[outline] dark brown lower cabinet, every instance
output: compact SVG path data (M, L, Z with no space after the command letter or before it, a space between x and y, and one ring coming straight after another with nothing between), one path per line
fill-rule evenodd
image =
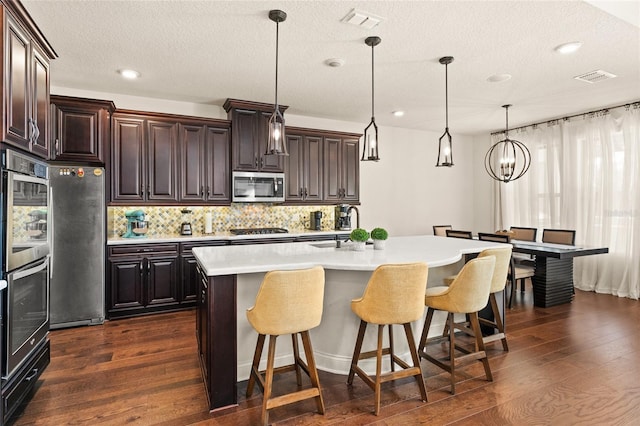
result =
M180 243L181 271L182 278L181 283L181 293L180 298L183 303L189 301L196 302L198 298L198 288L199 278L197 268L197 262L194 255L192 253L192 249L197 247L218 246L228 245L227 240L213 240L204 242Z
M178 286L179 280L179 258L178 243L174 244L152 244L129 246L118 246L109 248L109 275L107 281L107 316L111 318L140 315L160 311L180 309L189 306L183 306ZM191 300L190 306L194 305L195 301Z

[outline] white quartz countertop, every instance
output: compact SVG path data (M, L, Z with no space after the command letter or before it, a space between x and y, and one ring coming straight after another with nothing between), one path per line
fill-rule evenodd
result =
M330 230L326 231L295 230L287 233L269 234L235 235L229 232L221 232L209 234L196 234L189 236L184 236L177 234L171 234L159 235L151 237L135 238L112 237L108 239L107 245L124 245L135 244L158 243L185 242L200 242L214 240L231 240L254 239L265 239L290 238L310 236L335 235L335 234L342 235L347 238L351 231Z
M353 251L349 244L343 243L341 248L336 248L334 242L301 242L293 243L207 247L194 248L193 253L206 274L210 276L265 272L272 270L300 269L320 265L327 269L361 271L372 271L381 264L425 261L430 267L434 267L452 264L460 260L464 254L478 253L484 249L505 246L501 243L424 235L426 236L414 236L392 237L388 239L384 250L374 250L372 245L367 245L365 251Z

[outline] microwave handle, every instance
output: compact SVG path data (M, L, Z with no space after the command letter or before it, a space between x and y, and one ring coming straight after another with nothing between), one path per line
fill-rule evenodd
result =
M51 185L49 187L49 197L48 206L49 204L47 219L47 239L49 240L50 250L50 256L51 260L50 262L49 271L50 279L53 279L53 269L54 246L54 231L53 226L54 222L53 203L53 189Z

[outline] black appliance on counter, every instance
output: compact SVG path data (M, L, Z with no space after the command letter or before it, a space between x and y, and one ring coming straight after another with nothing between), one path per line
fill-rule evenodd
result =
M346 231L351 230L351 221L349 211L350 205L346 204L340 204L335 207L335 230L344 230Z
M310 213L310 229L313 230L320 230L322 229L322 225L321 220L323 215L322 211L314 211Z
M0 229L0 278L7 283L2 309L2 362L0 367L2 379L2 403L4 410L1 421L5 423L28 395L50 360L49 341L48 336L50 324L50 283L51 217L50 211L51 203L48 166L44 163L19 152L6 149L1 152Z

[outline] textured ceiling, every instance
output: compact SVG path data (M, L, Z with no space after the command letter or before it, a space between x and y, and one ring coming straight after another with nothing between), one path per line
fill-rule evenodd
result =
M510 127L625 103L640 99L640 30L637 19L640 2L614 2L619 8L607 11L583 1L156 1L64 1L21 0L60 57L51 64L52 86L218 105L231 98L273 103L274 99L275 59L275 25L267 16L270 9L280 8L289 16L280 26L279 103L289 105L288 113L367 123L371 112L371 48L363 44L366 36L379 35L383 42L375 48L375 111L378 124L443 132L445 119L444 66L437 61L442 56L455 56L449 68L449 127L453 133L474 134L504 129L504 103L514 104L509 115ZM369 31L340 21L353 7L385 18L378 26ZM573 77L600 68L619 77L593 84L576 81ZM552 49L559 44L577 40L584 44L576 54L562 56ZM135 82L122 80L115 70L132 67L143 75ZM495 84L487 81L489 75L509 73L513 79ZM325 59L342 57L346 64L338 69L324 65ZM391 111L406 110L404 118L393 117Z

